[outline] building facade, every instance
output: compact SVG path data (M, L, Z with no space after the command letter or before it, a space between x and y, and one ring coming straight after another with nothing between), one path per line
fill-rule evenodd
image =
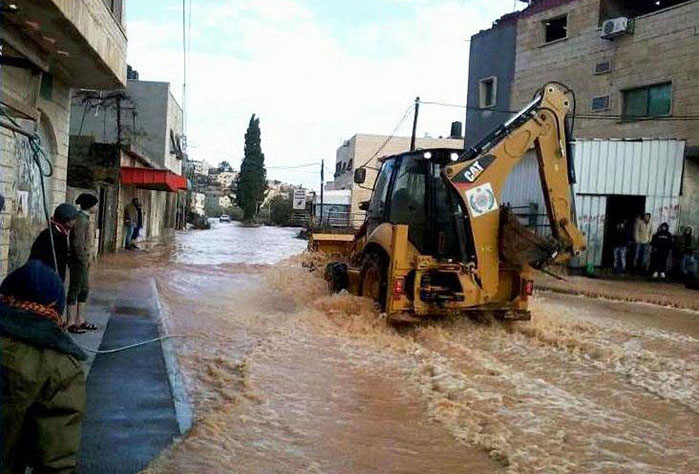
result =
M186 180L181 176L185 157L183 132L182 109L172 95L169 83L134 80L128 80L127 88L106 92L87 91L73 95L70 129L71 138L68 174L68 186L92 189L100 194L105 211L100 213L100 249L111 252L124 246L123 214L125 206L135 198L140 200L142 207L142 236L146 239L158 238L177 225L185 214L186 198L181 191L187 188Z
M66 188L71 97L71 90L82 88L112 89L125 86L126 80L126 49L127 43L122 2L110 2L109 6L102 0L47 0L43 2L16 2L16 9L3 11L0 32L2 51L0 58L0 99L2 110L0 121L0 191L5 199L0 236L0 277L26 261L34 238L46 224L41 187L43 182L46 193L46 207L50 214L55 206L67 200ZM35 151L30 142L37 135L46 157L41 173L34 161Z
M382 135L356 134L351 139L347 140L336 150L336 163L333 183L330 187L333 191L351 190L351 198L349 222L352 227L359 227L364 222L365 212L359 209L359 203L369 200L374 183L380 166L379 159L383 157L401 153L409 150L411 138L407 137L390 137ZM452 148L459 149L463 148L463 138L417 138L416 143L416 148ZM365 167L367 171L365 183L360 186L354 183L353 178L355 168Z
M470 61L472 66L488 58L469 73L469 105L479 104L467 110L467 121L483 123L483 117L495 112L507 118L511 112L524 106L544 83L554 81L562 82L575 92L576 105L573 138L586 146L574 148L578 154L592 146L602 147L599 152L575 157L576 164L589 179L605 183L628 179L636 174L614 173L620 169L640 169L647 165L672 169L668 177L663 173L649 173L651 186L628 186L620 181L606 191L604 209L595 213L595 219L601 220L602 232L594 232L599 238L588 246L603 249L604 235L620 218L617 207L652 212L655 226L668 219L674 233L686 225L696 226L699 222L699 129L696 125L699 114L699 42L695 33L699 27L699 0L640 2L624 0L533 0L525 10L507 16L495 23L492 29L474 36ZM512 183L538 183L533 157L528 157L513 173ZM497 47L496 41L484 41L509 35L513 25L516 31L514 55L491 56ZM492 77L497 79L497 96L492 107L482 101L482 89L477 86ZM672 200L670 213L654 204L659 197L651 189L663 189L664 197ZM667 168L668 163L676 163L678 147L665 144L682 142L680 165ZM602 250L590 254L590 261L597 265L604 262ZM523 195L507 185L505 199ZM679 185L668 189L656 182L663 178ZM594 154L599 169L591 169L589 161ZM650 149L667 151L650 159ZM525 206L530 203L515 200L514 205ZM503 87L509 90L504 98L500 94ZM620 198L606 199L619 191ZM467 135L467 142L478 137ZM645 203L638 209L639 198ZM498 61L508 64L492 64Z

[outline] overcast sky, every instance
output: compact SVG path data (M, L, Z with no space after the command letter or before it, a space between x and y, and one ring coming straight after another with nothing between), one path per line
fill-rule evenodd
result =
M332 179L336 147L356 133L389 134L417 95L424 100L466 104L469 36L491 25L494 19L524 4L509 0L192 0L187 113L187 130L190 158L216 163L226 159L238 170L243 154L244 135L251 113L259 115L268 177L319 189L319 166L293 169L281 168L326 160L326 180ZM140 72L140 80L170 81L174 96L181 102L183 74L182 29L182 4L176 0L127 1L128 62ZM463 109L427 106L421 108L418 135L448 135L451 121L465 119ZM412 120L407 119L397 134L408 136Z

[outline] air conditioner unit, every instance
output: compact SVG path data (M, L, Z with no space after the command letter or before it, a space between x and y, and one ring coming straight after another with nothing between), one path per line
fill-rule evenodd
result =
M623 34L630 34L632 31L632 22L630 22L628 18L624 17L620 17L618 18L610 19L603 22L602 29L601 38L606 39L612 39Z

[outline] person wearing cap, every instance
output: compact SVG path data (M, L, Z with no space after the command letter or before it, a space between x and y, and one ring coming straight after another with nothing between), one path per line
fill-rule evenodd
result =
M79 207L76 216L75 223L71 231L71 237L69 243L69 251L68 264L70 271L70 280L67 298L67 309L68 331L74 333L83 333L87 330L97 330L97 326L84 320L82 315L89 291L89 270L91 254L92 240L90 228L90 216L89 211L94 208L98 201L97 197L87 192L79 195L75 202Z
M70 232L75 223L77 210L72 204L64 203L56 207L48 228L43 230L37 237L32 246L29 260L34 259L39 260L56 271L62 280L65 282L69 247L69 238ZM54 248L55 250L55 263L54 260ZM51 240L53 235L53 245Z
M80 361L86 359L86 355L62 329L63 322L61 316L65 303L64 285L56 272L39 260L30 260L23 266L8 275L0 285L0 441L2 453L0 471L6 474L24 473L27 467L33 468L33 473L75 473L85 402L85 377Z

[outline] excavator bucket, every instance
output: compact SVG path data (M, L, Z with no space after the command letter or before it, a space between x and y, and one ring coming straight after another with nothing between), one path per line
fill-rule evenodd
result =
M321 252L329 256L334 256L347 257L352 253L355 247L355 236L351 234L312 233L310 237L308 247L310 251Z

